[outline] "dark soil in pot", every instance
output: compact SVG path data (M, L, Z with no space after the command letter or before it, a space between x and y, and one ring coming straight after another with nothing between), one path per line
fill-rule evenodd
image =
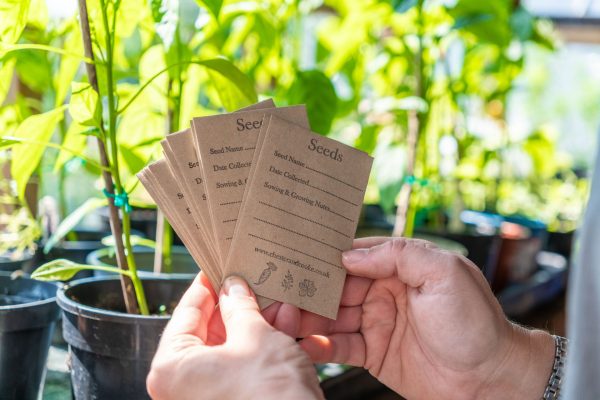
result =
M200 269L184 246L173 246L171 255L172 259L172 272L161 274L158 276L166 275L164 276L192 279L197 275ZM154 259L154 249L142 247L134 247L134 255L139 273L141 277L156 277L157 275L153 273ZM116 258L111 248L104 248L88 254L87 263L94 265L117 266ZM95 271L96 276L105 276L109 274L101 271Z
M12 279L9 273L0 271L0 398L4 400L32 400L37 399L43 387L48 351L55 323L59 315L59 309L55 300L57 286L51 283L41 282L26 278Z
M126 400L149 399L146 389L145 382L153 356L157 348L161 334L169 319L169 316L145 316L126 314L121 292L120 282L117 278L108 277L104 278L92 278L74 282L58 292L58 303L63 310L63 330L65 339L69 345L71 365L71 380L75 399L121 399ZM167 310L172 310L192 281L185 279L144 279L143 284L151 312L157 313L161 306L166 306Z

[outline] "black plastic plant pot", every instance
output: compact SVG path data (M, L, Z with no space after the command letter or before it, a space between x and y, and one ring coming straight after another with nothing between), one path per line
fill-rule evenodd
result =
M29 400L38 399L43 387L43 380L45 375L48 352L52 335L60 310L56 303L57 286L51 283L41 282L26 278L12 279L9 273L0 271L0 398L4 400Z
M187 279L152 279L142 280L151 313L155 315L148 316L126 314L121 292L120 281L115 277L104 278L90 278L73 282L59 291L57 297L58 304L63 309L63 335L69 346L72 390L75 399L125 399L130 400L149 399L145 383L152 359L157 348L161 334L170 317L156 315L163 306L169 311L174 308L191 282Z
M25 252L17 258L12 257L11 254L4 254L0 255L0 271L8 271L10 272L18 270L22 270L27 272L31 272L30 271L34 262L34 254L27 252Z
M144 278L161 277L192 279L197 275L200 269L184 246L173 246L171 255L172 261L172 271L169 273L153 274L154 256L154 249L143 247L134 247L134 256L140 277ZM87 258L87 264L103 266L117 266L117 261L112 248L103 248L89 254ZM100 276L115 275L111 273L100 271L95 271L95 276Z

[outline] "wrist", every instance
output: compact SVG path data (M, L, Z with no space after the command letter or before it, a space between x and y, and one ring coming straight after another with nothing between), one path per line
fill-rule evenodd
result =
M512 324L510 336L503 355L498 366L491 375L485 387L485 391L480 398L490 399L505 398L533 399L537 400L542 398L550 376L552 372L555 354L555 341L552 335L546 332L538 330L531 330Z

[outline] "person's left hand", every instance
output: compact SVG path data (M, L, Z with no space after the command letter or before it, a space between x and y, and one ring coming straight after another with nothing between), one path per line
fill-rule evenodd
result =
M175 399L179 400L203 398L212 399L247 398L274 399L306 399L323 398L315 370L310 360L294 339L278 330L287 331L292 334L297 328L297 309L283 310L278 306L264 312L276 329L261 315L254 296L246 283L241 278L231 277L225 280L219 301L220 314L216 308L217 297L204 274L200 273L181 300L164 332L147 379L148 392L154 400Z

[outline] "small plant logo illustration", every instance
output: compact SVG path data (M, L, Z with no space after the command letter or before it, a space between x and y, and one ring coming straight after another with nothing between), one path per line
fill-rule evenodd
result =
M273 263L272 262L268 262L266 263L267 267L262 272L257 282L253 283L256 285L260 285L267 281L273 272L277 270L277 266Z
M305 279L299 283L299 296L303 297L307 296L308 297L313 297L317 289L315 286L313 281L306 279Z
M289 270L288 270L282 282L282 287L284 288L284 292L285 292L293 287L293 284L294 280L292 275Z

